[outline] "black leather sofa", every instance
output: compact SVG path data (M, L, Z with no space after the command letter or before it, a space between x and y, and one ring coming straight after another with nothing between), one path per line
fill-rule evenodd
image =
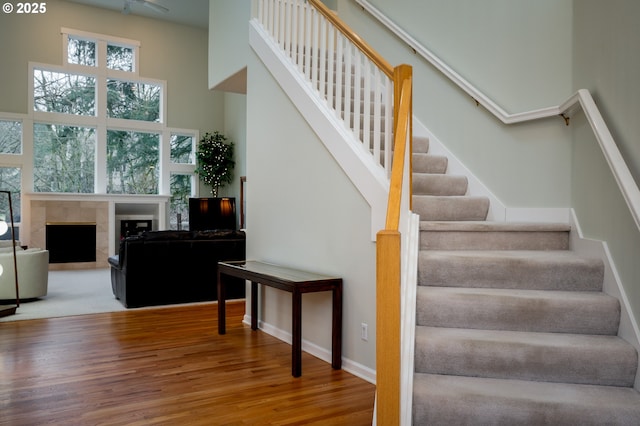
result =
M121 241L118 255L109 257L113 292L126 308L217 300L217 261L234 260L244 260L246 251L246 237L244 231L222 230L213 231L153 231L125 238ZM245 282L239 281L234 285L226 286L226 299L245 298Z

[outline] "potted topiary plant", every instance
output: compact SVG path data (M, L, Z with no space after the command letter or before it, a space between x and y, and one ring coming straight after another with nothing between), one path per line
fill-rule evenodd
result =
M225 185L231 183L233 179L233 169L236 163L233 159L234 153L234 144L230 140L227 144L227 138L222 134L216 131L212 134L207 132L201 139L196 152L197 164L195 171L206 186L210 186L213 197L217 197L219 189Z
M190 230L228 229L236 229L235 198L231 197L219 198L218 193L220 188L232 182L235 163L233 159L234 153L234 145L222 134L216 131L212 133L207 133L201 138L196 152L197 164L195 171L205 185L210 186L213 198L189 198L189 224Z

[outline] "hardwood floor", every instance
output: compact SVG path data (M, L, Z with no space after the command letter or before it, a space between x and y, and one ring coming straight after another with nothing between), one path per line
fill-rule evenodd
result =
M217 335L217 304L139 310L39 320L30 320L0 323L0 425L152 425L291 425L295 424L352 425L372 424L375 386L342 370L333 370L329 364L303 352L302 378L291 377L291 346L265 333L255 332L241 323L245 303L227 303L227 335Z

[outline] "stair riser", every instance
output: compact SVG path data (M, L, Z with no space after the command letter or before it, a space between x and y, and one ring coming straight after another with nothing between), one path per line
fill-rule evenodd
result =
M527 256L528 252L522 252L522 256L507 256L509 257L474 255L456 255L454 251L449 253L424 251L419 254L418 273L418 285L446 287L492 288L532 290L602 291L604 268L602 262L591 260L554 258L552 254L545 256Z
M414 136L413 139L413 153L428 153L429 149L429 139L425 137L420 137Z
M617 335L620 317L620 302L616 299L602 294L550 291L533 291L446 288L419 286L417 294L417 324L422 326L536 332L606 335Z
M546 425L550 426L563 425L598 426L605 425L640 425L640 406L637 395L632 389L612 389L581 385L555 385L507 380L481 379L425 375L418 374L414 383L413 425L489 425L493 426L534 425Z
M482 197L454 196L435 196L413 195L413 212L419 215L421 221L481 221L485 220L488 212L489 204L488 199Z
M412 189L414 195L452 196L461 196L467 194L468 183L467 178L463 176L436 174L413 173Z
M633 386L637 364L637 356L634 348L615 337L605 336L586 336L508 332L474 331L422 327L418 327L416 342L415 370L420 373L523 380L608 386Z
M567 250L569 246L569 236L567 232L530 232L498 231L480 232L434 231L420 230L420 250Z
M442 174L446 173L448 165L448 160L446 157L426 154L421 153L417 154L413 153L413 171L416 173L428 173L435 174L439 173Z

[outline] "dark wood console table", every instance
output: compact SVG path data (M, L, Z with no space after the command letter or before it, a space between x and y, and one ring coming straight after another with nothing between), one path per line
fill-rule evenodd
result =
M258 283L292 293L292 376L297 377L301 376L301 294L311 292L332 291L333 299L332 330L332 368L341 369L342 325L342 279L308 272L256 261L244 261L240 262L218 262L218 334L226 334L225 287L224 276L236 277L251 281L251 328L256 331L258 327Z

